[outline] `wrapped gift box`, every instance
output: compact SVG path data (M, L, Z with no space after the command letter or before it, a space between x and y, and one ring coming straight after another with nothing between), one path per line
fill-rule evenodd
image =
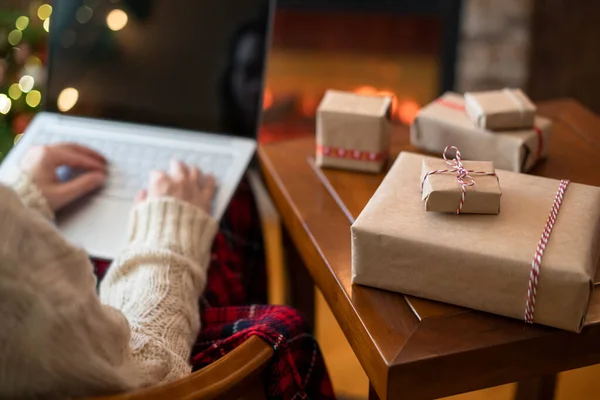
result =
M462 154L465 159L493 162L496 169L502 169L515 172L528 171L540 160L546 156L551 136L552 124L550 120L542 117L536 117L534 129L516 130L501 132L494 132L483 130L475 126L466 114L465 109L464 97L454 93L448 93L421 109L411 127L411 143L415 146L430 152L441 154L447 145L451 144L461 149Z
M348 169L376 173L380 172L386 164L389 152L390 142L390 126L389 121L391 105L391 97L365 96L351 93L329 90L325 95L318 109L317 118L317 138L316 161L318 166Z
M537 110L535 106L527 96L520 89L504 89L500 90L479 92L471 92L465 93L464 97L466 105L466 113L479 128L489 130L530 129L534 126L534 118Z
M524 320L533 259L559 188L559 181L540 177L497 170L502 187L501 210L500 215L452 215L424 211L419 188L420 173L424 156L403 152L397 159L375 194L352 226L352 282ZM567 188L539 268L533 322L577 332L581 329L585 316L600 252L600 188L572 183Z
M457 168L449 164L444 160L427 158L423 159L420 183L422 193L421 197L425 204L425 210L429 211L462 214L498 214L500 210L500 204L501 190L499 180L495 172L494 166L492 162L461 161L463 168L470 172L468 177L463 178L464 189L465 193L464 202L461 201L463 188L457 178L457 173L452 170ZM449 171L441 173L432 173L435 171ZM474 184L469 185L470 181Z

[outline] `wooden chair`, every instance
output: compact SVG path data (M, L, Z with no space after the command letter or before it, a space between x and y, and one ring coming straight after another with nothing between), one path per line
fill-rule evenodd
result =
M244 343L220 359L183 379L166 384L114 396L90 398L86 400L202 400L225 399L264 400L265 395L262 377L262 372L273 355L273 349L262 339L256 336L252 336Z

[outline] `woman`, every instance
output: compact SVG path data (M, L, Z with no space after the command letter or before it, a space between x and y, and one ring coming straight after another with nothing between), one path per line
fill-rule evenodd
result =
M51 222L55 212L76 199L100 187L106 179L106 163L102 156L89 149L71 144L34 148L23 158L21 174L13 185L14 191L0 186L0 322L0 398L38 398L84 396L118 392L180 378L191 372L188 360L200 327L198 301L205 287L211 245L218 226L207 212L215 189L214 180L183 164L174 162L169 173L156 172L151 175L147 191L140 193L132 214L128 245L109 270L97 296L95 279L87 254L64 240ZM88 171L71 181L62 183L56 177L56 169L63 165Z
M197 170L175 162L168 173L152 173L147 190L140 193L132 213L128 246L111 266L97 265L96 271L103 279L97 296L96 281L86 254L65 241L51 223L56 211L102 186L106 179L106 160L92 150L70 143L31 149L23 159L20 173L11 188L0 186L0 322L0 398L18 399L71 397L110 394L177 379L191 373L190 361L196 369L209 364L256 334L273 346L275 354L266 374L265 384L268 398L333 398L331 384L318 347L306 323L292 308L276 306L248 306L250 302L264 302L264 275L264 265L260 265L260 245L255 239L260 235L252 197L244 182L234 198L214 242L217 226L207 213L214 191L214 180ZM55 174L60 165L88 171L67 182L60 182ZM198 301L204 290L202 311L199 315ZM200 333L200 316L204 323Z

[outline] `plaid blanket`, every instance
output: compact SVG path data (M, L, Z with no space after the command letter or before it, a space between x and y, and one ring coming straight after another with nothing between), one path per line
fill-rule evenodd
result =
M221 223L221 228L215 239L205 295L200 299L202 328L192 352L191 362L195 370L199 369L214 362L241 344L252 335L258 335L273 347L275 354L265 372L264 382L268 399L335 399L334 394L321 352L308 324L295 309L285 306L266 306L266 278L265 259L260 222L252 193L247 182L243 181L232 201L228 210ZM96 272L100 280L108 267L108 263L95 261Z

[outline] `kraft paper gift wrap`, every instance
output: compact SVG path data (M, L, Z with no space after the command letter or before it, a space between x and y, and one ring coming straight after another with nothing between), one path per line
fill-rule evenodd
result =
M482 129L498 131L512 129L530 129L534 124L534 119L537 108L525 94L519 89L506 89L501 90L478 92L467 92L464 96L467 114L471 119L475 125Z
M541 159L545 158L551 137L552 123L548 118L536 117L534 129L516 130L501 132L486 131L475 126L466 114L465 109L464 97L455 93L448 93L421 109L411 127L411 144L429 152L441 154L446 146L450 143L460 149L464 159L493 162L496 169L501 169L515 172L528 171Z
M422 189L421 197L425 204L425 211L456 213L461 202L462 188L457 179L457 172L451 172L430 174L431 171L447 170L454 168L444 160L425 158L422 162L422 167L419 185ZM498 214L500 210L501 189L498 177L493 175L487 175L470 172L469 177L474 182L474 186L465 186L465 202L460 208L460 214ZM495 170L492 162L461 161L466 170L494 174Z
M502 186L501 211L499 215L458 215L424 212L418 184L424 156L403 152L397 159L375 194L352 226L352 281L356 283L462 306L523 320L533 259L559 186L557 180L496 170ZM600 188L572 183L567 189L542 260L533 322L573 331L580 331L585 317L600 250Z
M318 166L340 168L375 173L380 172L386 164L388 157L390 145L390 129L389 118L392 101L391 97L367 96L338 91L328 90L318 108L317 117L317 142L316 161Z

